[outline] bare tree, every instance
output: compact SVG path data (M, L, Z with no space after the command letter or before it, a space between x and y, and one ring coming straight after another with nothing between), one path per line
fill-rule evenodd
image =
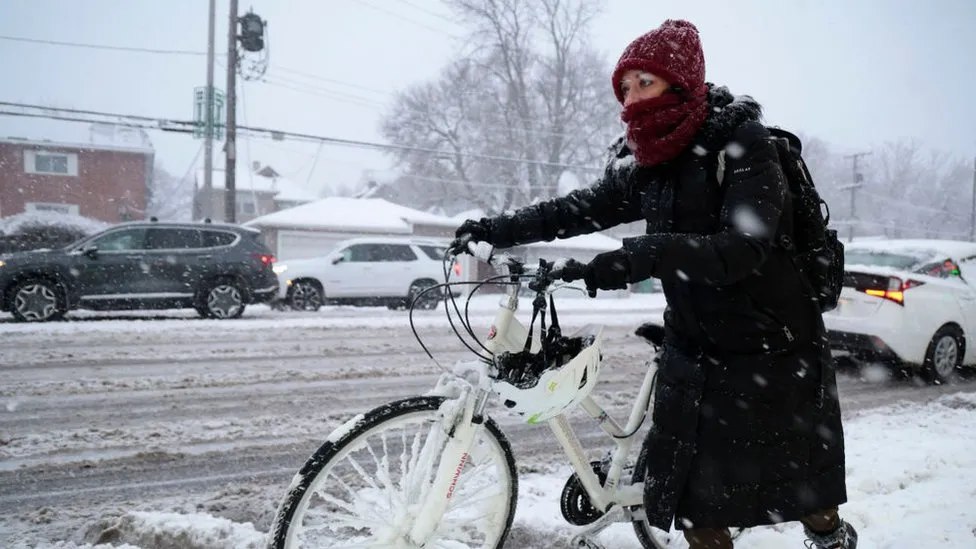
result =
M447 0L471 31L467 54L449 65L434 82L418 85L400 94L383 128L384 135L395 144L446 151L445 155L406 151L395 154L404 176L399 186L425 190L415 201L439 204L456 211L474 206L494 212L552 196L566 164L596 166L619 125L614 122L618 108L607 84L608 66L587 43L587 30L597 12L592 3L579 0L540 0L534 3L515 0ZM579 179L590 179L594 173L576 173Z
M192 181L188 178L182 179L170 173L157 163L154 167L150 184L147 214L162 220L179 221L188 221L192 218L193 197L194 187Z

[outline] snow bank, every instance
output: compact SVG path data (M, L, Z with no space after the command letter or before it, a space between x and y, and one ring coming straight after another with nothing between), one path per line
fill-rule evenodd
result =
M130 512L124 516L115 524L100 534L99 542L117 543L121 542L136 547L158 549L262 549L266 543L265 534L257 531L251 523L238 523L204 513L186 514L155 512Z

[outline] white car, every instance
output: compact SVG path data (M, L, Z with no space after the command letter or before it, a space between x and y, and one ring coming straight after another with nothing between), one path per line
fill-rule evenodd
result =
M959 367L976 364L976 347L967 343L972 338L976 343L976 243L934 240L878 240L874 241L856 241L846 245L844 286L838 307L824 316L833 350L848 351L856 358L886 362L901 368L918 370L931 382L943 382L951 378Z
M426 309L434 309L444 294L440 290L424 291L444 280L444 258L446 243L439 241L389 237L351 239L340 242L333 251L321 257L284 261L274 267L280 283L279 298L294 309L314 311L324 304L385 305L392 309L408 306L420 295L416 307ZM451 265L454 270L457 274L457 266Z

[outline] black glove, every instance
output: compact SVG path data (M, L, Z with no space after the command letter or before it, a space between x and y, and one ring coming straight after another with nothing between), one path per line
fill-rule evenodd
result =
M612 251L601 253L594 257L585 268L584 279L590 297L595 297L598 290L607 290L626 289L630 278L630 262L629 255L623 248Z
M474 220L468 219L456 230L455 234L456 238L448 245L448 251L453 255L459 255L463 253L470 253L467 245L469 241L480 242L490 242L491 231L489 221L486 217L479 220Z

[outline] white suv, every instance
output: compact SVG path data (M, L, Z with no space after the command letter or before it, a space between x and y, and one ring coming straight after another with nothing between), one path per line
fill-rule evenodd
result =
M444 279L444 256L447 243L437 241L389 237L354 238L340 243L326 256L281 262L275 266L280 285L279 298L294 309L313 311L325 304L384 305L392 309L408 306L426 289L437 284ZM443 294L436 289L424 294L416 304L417 308L432 309L436 307Z

